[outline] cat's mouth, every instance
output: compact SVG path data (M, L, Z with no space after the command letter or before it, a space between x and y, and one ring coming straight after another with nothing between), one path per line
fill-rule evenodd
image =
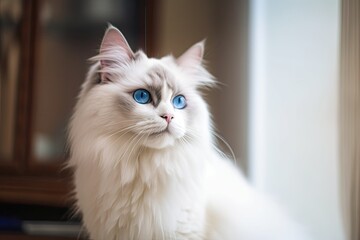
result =
M164 127L166 128L162 128L154 129L155 130L151 133L150 133L148 137L143 144L147 147L153 148L156 149L161 149L174 144L175 138L174 134L172 133L168 127Z
M150 136L157 136L168 133L169 135L170 133L169 129L167 126L166 128L158 131L156 131L150 134Z
M172 146L178 138L182 137L183 136L182 132L178 132L175 130L179 129L172 125L167 125L169 126L158 126L157 128L153 128L151 133L147 136L143 144L147 147L158 149L160 149L164 148L168 146Z

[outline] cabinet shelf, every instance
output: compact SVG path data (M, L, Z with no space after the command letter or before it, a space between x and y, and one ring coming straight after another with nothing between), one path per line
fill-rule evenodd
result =
M0 176L0 202L7 202L23 204L36 204L56 206L71 206L72 204L70 193L72 188L69 177L65 178L59 178L39 176Z

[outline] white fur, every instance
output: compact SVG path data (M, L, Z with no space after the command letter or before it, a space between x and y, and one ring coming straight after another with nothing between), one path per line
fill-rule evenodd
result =
M93 59L96 62L89 72L87 79L83 85L70 127L71 158L68 164L75 169L74 180L77 205L82 214L84 224L91 238L96 240L135 239L176 239L293 240L307 239L295 224L290 221L274 204L254 191L235 167L218 153L213 140L211 122L207 107L198 90L199 86L210 85L213 81L209 73L199 64L183 65L172 57L167 57L160 59L149 59L140 51L136 60L124 59L126 49L118 48L117 51L105 51ZM161 101L156 105L134 103L134 108L125 110L117 103L121 99L132 102L131 91L145 87L155 80L145 76L150 69L160 66L169 75L164 79L155 79L163 84ZM174 109L170 101L174 95L181 93L186 97L188 105L184 110ZM167 125L160 115L169 112L175 115L168 127L168 131L157 135L151 134L166 129ZM106 82L95 84L99 72L106 73ZM104 59L114 63L102 68L99 62ZM182 56L181 62L187 62L186 56L195 57L188 53ZM196 51L202 50L204 45L200 44Z

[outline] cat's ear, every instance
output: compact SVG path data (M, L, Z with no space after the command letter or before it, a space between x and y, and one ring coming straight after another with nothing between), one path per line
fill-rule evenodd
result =
M185 67L195 67L201 65L203 60L204 50L204 43L205 41L204 40L195 44L191 47L184 53L178 58L177 57L176 63L177 61L178 65Z
M210 87L215 86L216 82L213 76L204 68L203 63L204 50L205 40L196 43L178 58L176 59L176 63L186 71L189 73L193 74L193 78L191 78L191 83L195 84L196 87Z
M109 81L108 74L106 70L107 69L112 67L119 66L126 64L134 58L134 54L122 33L116 28L111 25L110 24L104 35L101 45L98 58L100 60L100 64L101 70L100 69L101 77L101 81Z

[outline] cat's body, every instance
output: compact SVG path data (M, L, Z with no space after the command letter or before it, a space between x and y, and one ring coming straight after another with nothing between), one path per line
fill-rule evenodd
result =
M213 141L211 122L206 104L197 89L212 84L213 80L208 72L202 67L203 43L198 43L177 59L170 56L160 59L149 59L143 52L132 53L121 33L116 28L110 27L104 37L99 55L94 58L95 63L91 69L83 86L70 127L71 158L69 163L75 170L74 179L77 205L82 214L84 223L92 239L100 240L153 239L183 239L286 240L305 239L295 225L271 203L254 191L230 162L217 151Z

